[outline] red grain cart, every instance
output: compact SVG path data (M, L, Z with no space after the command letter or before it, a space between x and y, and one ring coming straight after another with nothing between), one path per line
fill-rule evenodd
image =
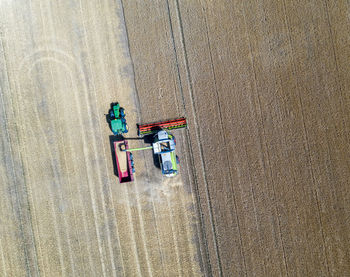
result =
M130 182L134 180L133 172L134 173L135 172L134 165L133 156L131 152L125 151L125 150L129 149L128 142L129 141L123 140L125 141L114 142L114 146L116 162L118 174L119 182L121 183ZM127 155L124 157L120 156L118 159L118 155Z

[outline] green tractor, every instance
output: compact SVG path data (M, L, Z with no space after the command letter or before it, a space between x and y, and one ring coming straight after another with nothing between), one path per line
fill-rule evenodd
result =
M114 135L120 135L128 132L128 126L126 122L125 116L125 112L124 108L120 107L119 103L111 103L111 108L109 112L109 120L111 128L112 131Z

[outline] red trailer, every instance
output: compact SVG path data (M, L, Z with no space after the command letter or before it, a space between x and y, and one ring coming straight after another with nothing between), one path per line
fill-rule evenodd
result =
M126 151L121 151L121 148L126 150L129 149L128 142L127 140L123 140L125 141L114 142L114 146L116 162L118 173L119 182L121 183L134 181L134 178L133 173L135 172L134 165L133 157L131 152ZM118 155L126 155L125 157L119 156L119 158L118 159Z

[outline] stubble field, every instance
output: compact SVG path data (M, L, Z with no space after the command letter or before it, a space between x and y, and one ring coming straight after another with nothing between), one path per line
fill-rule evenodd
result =
M350 40L349 3L345 1L178 1L18 1L5 1L0 4L0 120L1 128L0 199L0 276L334 276L350 275L350 199L349 178L350 80L349 76ZM136 137L136 123L187 116L188 129L175 131L181 163L180 175L173 179L164 178L154 166L151 152L135 153L136 179L133 183L119 184L114 173L110 142L111 133L105 117L111 102L119 101L126 110L130 137ZM130 140L131 146L141 145L137 140Z

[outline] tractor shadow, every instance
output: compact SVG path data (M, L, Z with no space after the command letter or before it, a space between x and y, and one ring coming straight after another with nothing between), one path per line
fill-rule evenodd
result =
M110 106L110 107L107 114L105 114L106 122L107 122L110 129L112 131L111 123L110 112L113 111L113 104L115 103L111 103Z
M108 113L109 114L105 114L106 121L108 124L110 131L113 133L111 122L110 114Z
M109 127L112 133L111 121L111 117L110 119L109 113L107 114L105 114L106 122L107 122Z

